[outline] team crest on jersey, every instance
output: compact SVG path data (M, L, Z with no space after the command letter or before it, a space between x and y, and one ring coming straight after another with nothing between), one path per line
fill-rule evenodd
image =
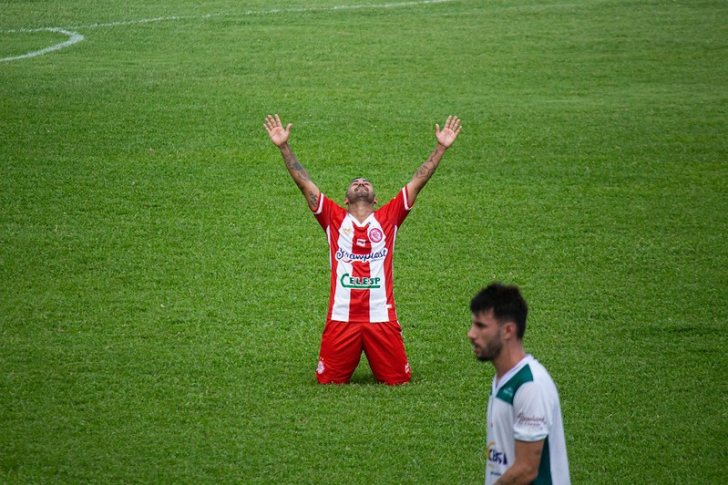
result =
M380 229L375 227L375 228L370 229L369 233L369 237L370 239L373 243L377 243L381 242L383 238L383 234L381 230Z

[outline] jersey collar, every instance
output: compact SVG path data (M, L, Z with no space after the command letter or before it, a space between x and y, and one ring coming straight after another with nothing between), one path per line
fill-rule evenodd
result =
M529 363L535 360L531 354L528 354L522 359L499 380L496 385L497 377L497 373L494 375L492 383L492 394L497 395L498 390L504 385L516 374L525 366Z

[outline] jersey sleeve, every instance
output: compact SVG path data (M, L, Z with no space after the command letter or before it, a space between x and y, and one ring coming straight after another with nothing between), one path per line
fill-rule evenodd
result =
M397 226L400 226L407 216L413 207L408 204L408 197L407 188L405 185L396 196L378 210L377 214L387 219Z
M318 204L316 209L311 211L325 232L329 226L336 213L345 210L327 197L321 192L319 196Z
M519 441L532 442L543 440L548 436L548 431L551 425L551 415L547 395L536 382L529 382L520 386L514 397L513 404L514 422L514 438Z

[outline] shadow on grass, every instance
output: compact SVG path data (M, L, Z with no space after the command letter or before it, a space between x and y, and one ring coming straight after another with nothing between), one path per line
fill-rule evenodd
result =
M376 379L371 373L355 373L351 378L349 384L364 385L378 385L380 384Z

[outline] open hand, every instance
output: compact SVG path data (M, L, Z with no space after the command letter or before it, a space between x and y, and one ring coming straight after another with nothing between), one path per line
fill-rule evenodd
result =
M439 144L443 145L446 149L450 147L457 137L462 127L460 125L460 121L457 116L449 116L447 119L443 129L441 131L438 124L436 124L436 138Z
M274 117L268 114L264 126L272 142L279 147L287 142L292 124L289 123L285 129L284 129L279 117L276 113Z

